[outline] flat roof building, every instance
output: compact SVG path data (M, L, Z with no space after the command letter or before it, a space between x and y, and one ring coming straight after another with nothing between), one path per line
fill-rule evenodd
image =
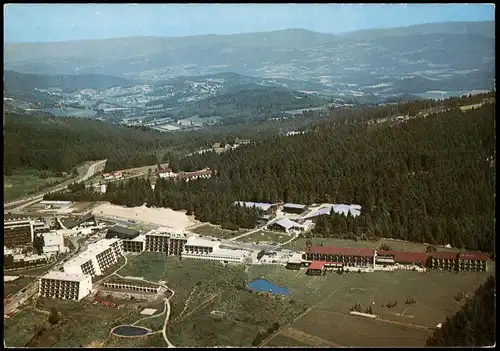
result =
M114 226L107 229L106 238L109 239L115 238L131 240L139 235L139 231L134 229L127 228L119 226Z
M88 295L92 293L92 280L90 275L70 273L65 272L51 271L39 279L39 295L43 297L49 297L79 301Z
M203 239L198 237L192 236L187 241L182 252L182 258L202 259L207 260L217 261L225 263L243 263L245 258L249 257L250 252L245 250L236 250L220 248L220 242L211 240Z
M30 218L12 218L12 217L4 221L4 245L10 248L19 247L28 245L32 243L34 239L34 220Z

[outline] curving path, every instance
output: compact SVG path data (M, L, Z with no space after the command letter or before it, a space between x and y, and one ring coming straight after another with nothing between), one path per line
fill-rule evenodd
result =
M164 310L162 313L151 316L146 317L138 320L130 325L134 326L141 321L145 320L150 318L157 317L166 313L164 324L162 330L163 337L169 348L174 348L175 346L171 343L167 337L167 327L170 316L171 311L170 300L175 294L174 290L165 285L156 282L145 280L140 280L152 284L157 285L167 290L171 294L169 297L165 297L164 306ZM96 282L94 285L99 284L104 279L114 275L118 277L123 278L124 277L117 273L127 265L128 261L126 256L122 256L125 258L125 263L120 267L112 273ZM152 333L158 333L159 331ZM152 334L150 333L144 336Z

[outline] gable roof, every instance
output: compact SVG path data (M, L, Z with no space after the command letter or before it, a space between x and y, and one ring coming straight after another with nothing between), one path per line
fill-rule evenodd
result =
M375 253L375 249L369 248L340 248L332 246L310 246L305 249L305 253L319 254L323 254L342 255L347 256L368 257L373 257Z

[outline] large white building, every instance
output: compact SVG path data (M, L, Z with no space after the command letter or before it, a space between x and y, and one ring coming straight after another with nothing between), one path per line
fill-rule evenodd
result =
M167 228L160 228L156 230L153 230L145 234L145 239L144 250L152 252L165 252L169 255L173 255L180 256L182 252L184 246L187 241L189 236L192 234L181 231L176 231L175 229Z
M64 245L64 238L63 233L59 232L50 232L46 233L41 233L44 242L43 251L44 254L53 254L62 253L67 251L67 249Z
M79 301L92 292L92 283L91 276L86 274L80 274L52 271L51 271L39 279L39 295L43 297L49 297Z
M92 277L104 274L105 269L117 263L119 258L123 255L122 246L119 239L104 239L88 246L87 250L82 253L75 258L65 263L63 267L65 273L88 274L92 276Z
M220 248L220 242L209 240L199 238L195 236L188 237L188 239L183 249L181 258L185 259L189 258L196 259L201 259L215 261L219 261L225 263L243 263L245 259L250 256L250 252L245 250L235 250Z

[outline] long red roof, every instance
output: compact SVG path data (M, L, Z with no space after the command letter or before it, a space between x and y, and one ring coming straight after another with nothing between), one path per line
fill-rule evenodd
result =
M458 254L457 252L443 251L435 251L428 254L430 257L444 259L449 259L453 260L457 259Z
M489 257L488 254L484 253L476 252L461 252L458 254L458 258L464 260L474 260L487 261Z
M344 256L369 257L374 257L375 250L371 248L340 248L332 246L311 246L306 248L306 253L317 254L328 254Z

